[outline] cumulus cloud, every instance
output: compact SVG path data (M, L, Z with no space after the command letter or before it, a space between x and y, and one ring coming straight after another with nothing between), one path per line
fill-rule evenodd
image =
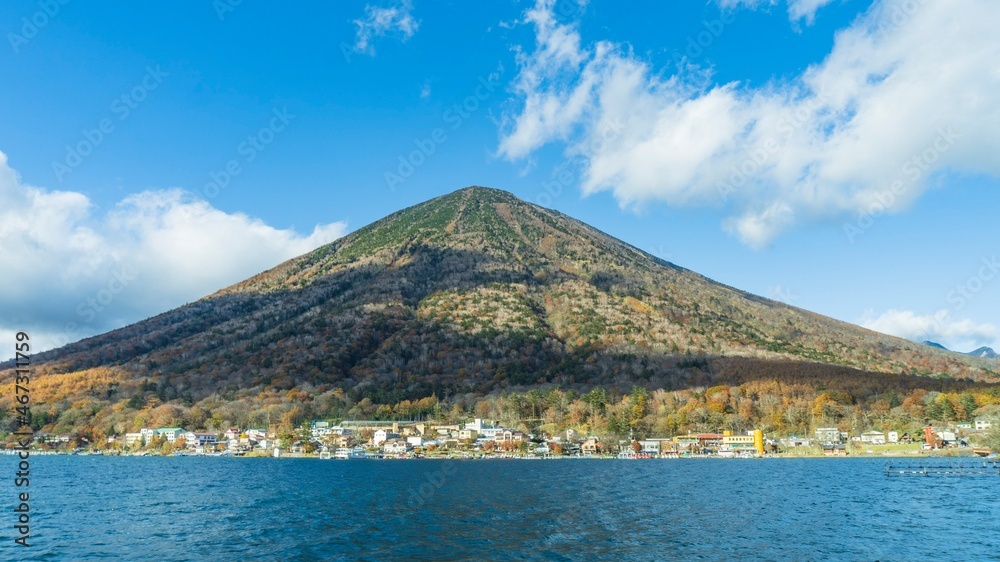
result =
M796 77L756 87L733 83L714 84L710 70L687 64L667 75L621 45L603 40L586 45L575 23L556 20L553 0L538 0L523 19L535 29L535 47L518 51L519 74L513 85L518 106L502 119L498 155L512 161L527 159L546 144L557 144L583 165L581 187L585 195L609 190L626 209L657 201L677 206L693 205L723 207L728 215L723 227L747 244L758 248L803 221L853 219L868 213L896 213L906 209L937 176L948 173L1000 175L1000 160L994 157L1000 139L1000 91L1000 38L991 27L1000 15L1000 5L984 0L969 0L960 11L944 3L897 0L877 1L847 28L837 33L831 53ZM823 2L795 2L804 18Z
M1000 331L994 324L982 323L978 324L969 319L954 319L948 310L941 310L933 314L920 315L911 311L892 309L878 316L871 310L866 312L860 323L863 327L918 342L931 341L942 344L952 350L967 351L986 345L995 346L1000 336Z
M365 18L353 21L357 27L354 49L357 52L371 55L375 54L374 43L375 39L389 35L396 35L404 42L413 36L419 27L420 22L412 16L412 0L403 0L396 5L389 7L382 7L370 5L365 5Z
M343 221L316 226L308 236L289 230L276 229L246 215L226 213L180 189L148 191L131 195L102 214L83 193L55 191L23 184L0 151L0 253L5 259L4 289L0 294L0 334L29 329L39 350L51 348L133 322L196 299L341 237L347 229Z

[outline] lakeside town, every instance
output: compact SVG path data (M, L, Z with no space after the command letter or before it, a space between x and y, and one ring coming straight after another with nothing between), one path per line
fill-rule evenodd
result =
M70 435L36 434L33 446L36 453L93 455L170 456L233 456L338 459L484 458L618 458L637 459L709 457L723 458L881 456L928 455L997 457L996 451L981 445L983 436L995 425L990 419L956 422L939 428L929 424L918 434L871 430L855 435L835 427L818 427L808 436L771 437L756 429L739 434L731 431L623 439L607 439L583 435L570 428L558 434L532 434L479 418L461 424L443 424L424 421L387 421L367 420L313 421L302 425L296 432L278 434L273 430L257 428L229 428L222 432L186 430L180 427L145 428L119 436L109 436L106 442L91 444Z

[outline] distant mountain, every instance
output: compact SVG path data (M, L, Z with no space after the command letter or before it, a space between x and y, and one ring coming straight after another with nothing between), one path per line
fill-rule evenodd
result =
M344 396L379 404L430 397L476 396L509 388L530 388L538 385L673 388L694 383L686 370L694 366L711 377L708 360L721 357L789 364L796 361L877 372L994 381L1000 378L993 363L878 333L732 288L655 257L566 215L522 201L504 190L470 187L403 209L334 242L190 304L144 321L36 356L33 401L62 404L78 427L92 416L124 427L133 424L137 410L161 404L150 412L166 412L175 404L247 404L239 400L264 400L263 391L288 393L278 403ZM13 381L13 371L0 371L3 382Z
M1000 354L998 354L990 347L984 346L970 352L955 352L964 355L989 359L995 359L1000 358ZM930 341L924 341L923 344L935 348L948 351L949 349L938 343Z
M972 356L992 359L996 359L1000 357L992 348L984 346L977 349L966 354Z

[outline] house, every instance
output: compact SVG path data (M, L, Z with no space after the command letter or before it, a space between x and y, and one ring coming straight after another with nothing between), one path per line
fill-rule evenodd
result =
M125 433L125 446L131 446L135 444L141 443L143 437L143 433L139 432L132 433Z
M411 448L406 441L397 437L383 442L383 451L387 454L402 454L407 452Z
M257 441L261 441L266 440L268 432L262 429L249 429L245 431L247 436L250 440Z
M381 429L375 431L374 435L372 439L373 444L377 447L384 442L392 439L396 439L400 437L399 433L392 432L391 430Z
M986 431L992 428L992 421L988 419L982 418L977 418L974 422L975 431Z
M887 441L890 443L899 443L900 439L900 437L897 431L889 431L887 434Z
M551 449L546 442L542 442L542 443L538 445L535 449L535 453L544 455L551 453Z
M179 436L184 438L187 446L191 447L208 446L213 447L217 442L217 434L213 433L194 432L188 431Z
M955 425L956 430L973 430L973 422L969 421L957 421Z
M861 434L860 442L876 445L884 445L886 442L886 438L885 433L873 430L871 430Z
M791 436L793 437L779 439L780 444L786 447L809 447L811 443L811 439L806 437L800 438L795 436Z
M310 434L313 439L318 440L332 434L335 431L329 426L329 422L322 421L324 422L314 422L310 428Z
M486 423L480 418L475 418L473 422L469 423L466 423L464 429L476 431L479 436L498 441L502 439L496 439L497 434L502 433L505 428Z
M825 443L823 446L823 452L825 456L847 456L847 449L845 444L837 443Z
M327 438L327 442L332 446L336 448L346 448L351 446L353 441L353 436L349 434L334 434Z
M226 441L232 440L238 438L241 432L238 428L229 428L224 433L224 437Z
M817 440L822 443L840 443L842 436L840 430L834 427L835 428L817 428L815 432Z
M414 448L423 447L428 440L420 436L410 436L405 438L407 444Z
M601 444L598 439L594 437L590 437L583 442L580 447L582 455L590 455L599 454L602 448Z
M941 446L946 446L955 444L957 442L957 438L955 432L947 431L941 431L936 433L937 439Z
M218 437L216 433L210 432L193 432L194 441L198 446L209 447L214 447L218 441Z
M140 439L144 438L147 444L155 438L160 437L171 443L173 442L184 433L184 428L173 427L171 428L154 428L156 429L142 428L140 431Z
M639 440L638 442L641 448L641 452L652 455L659 455L661 446L659 440L646 439L648 440Z
M659 438L649 438L651 439L640 440L639 443L641 447L641 452L652 455L658 455L670 449L669 445L671 440Z
M463 429L459 431L458 438L460 440L476 440L479 436L478 430L472 429Z

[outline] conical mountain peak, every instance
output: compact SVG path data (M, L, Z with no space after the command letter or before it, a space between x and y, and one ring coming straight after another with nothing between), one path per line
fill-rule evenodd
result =
M677 373L678 361L695 366L691 358L736 357L770 360L796 360L891 373L937 374L994 381L995 363L880 334L728 287L666 262L566 215L528 203L503 190L477 186L464 188L393 213L341 239L199 301L148 320L47 354L46 360L60 360L78 369L114 362L135 367L138 376L168 373L200 388L206 375L220 384L243 388L272 384L333 384L377 388L407 396L476 391L543 382L592 383L637 377L665 388Z

